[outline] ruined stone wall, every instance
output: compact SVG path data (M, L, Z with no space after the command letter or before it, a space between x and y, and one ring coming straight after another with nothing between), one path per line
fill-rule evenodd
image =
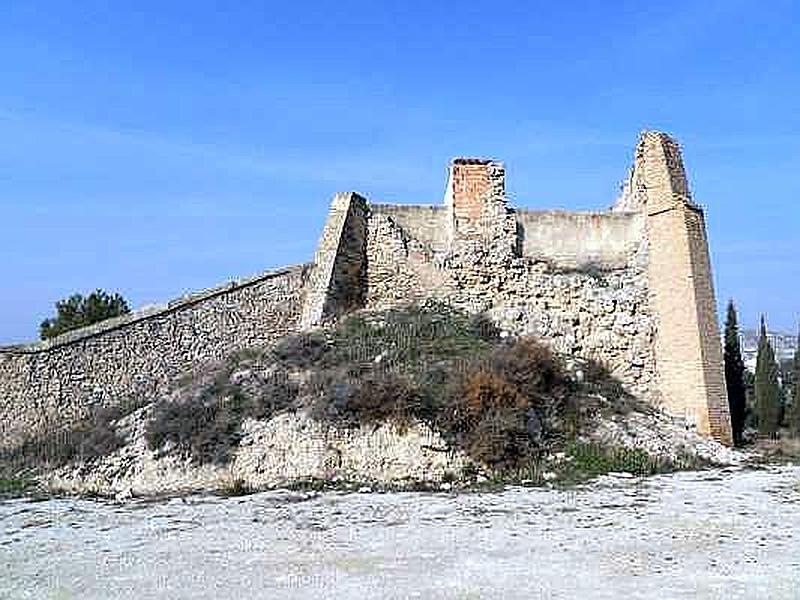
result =
M450 239L448 235L448 220L449 214L444 206L393 205L369 203L369 211L372 216L382 215L390 219L416 240L420 242L434 252L446 252L449 246Z
M603 213L577 213L516 210L507 206L504 190L504 167L493 160L457 159L451 164L443 215L436 211L436 223L443 223L449 244L414 220L383 206L367 211L363 306L382 308L435 297L471 312L486 312L508 331L536 335L559 351L601 361L631 390L695 425L699 431L729 444L730 428L711 270L702 212L692 201L678 145L665 134L646 132L639 142L631 175L614 210Z
M152 397L165 391L173 379L199 365L219 361L234 351L263 345L297 328L303 301L308 268L302 265L272 272L180 299L162 307L156 307L68 333L49 341L31 345L0 348L0 447L13 445L23 434L63 427L85 415L96 404L109 405L130 398Z
M610 261L601 261L605 266L571 268L556 265L550 260L510 253L505 238L464 240L449 252L435 252L383 211L370 211L367 223L365 307L372 309L383 309L429 298L438 299L472 313L485 312L505 330L516 334L537 336L558 351L603 362L634 394L647 399L655 398L654 318L650 310L647 270L647 245L643 218L622 214L612 222L623 225L626 240L618 246L628 251L618 259L616 268L609 268ZM612 243L613 252L623 253Z
M435 297L472 313L485 312L508 332L536 335L559 352L599 360L634 393L692 421L702 433L730 443L730 427L711 269L702 211L691 200L678 145L662 133L645 133L640 140L632 173L613 211L597 214L515 210L506 204L503 164L491 160L457 159L452 162L443 207L371 205L355 192L336 194L312 266L290 268L106 323L35 346L0 349L0 446L21 434L77 419L94 402L114 402L126 396L160 394L174 377L200 364L221 359L231 351L263 344L285 333L312 327L362 307L380 309Z

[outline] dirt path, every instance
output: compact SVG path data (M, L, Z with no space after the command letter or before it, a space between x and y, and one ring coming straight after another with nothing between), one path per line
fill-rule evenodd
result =
M280 491L229 499L202 497L155 502L133 501L123 505L91 500L5 501L0 506L0 598L162 599L196 598L528 598L669 598L800 598L800 467L773 467L767 470L722 470L672 475L639 480L608 477L577 491L512 488L500 493L450 495L415 493L336 493L310 494Z

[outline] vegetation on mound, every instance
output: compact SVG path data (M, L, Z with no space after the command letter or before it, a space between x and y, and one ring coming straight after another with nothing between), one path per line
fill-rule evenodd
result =
M0 450L0 495L20 495L36 488L36 482L39 475L44 472L74 463L89 462L106 456L125 445L126 441L120 434L117 427L118 421L145 405L140 401L126 400L114 406L97 406L70 428L49 430L29 436L17 446Z
M502 477L539 482L552 466L544 462L545 455L572 447L569 465L559 472L567 479L616 470L642 474L672 469L641 453L587 450L573 444L578 434L600 414L640 408L600 364L580 362L581 376L570 375L563 360L533 338L505 338L487 318L467 315L448 306L432 302L383 312L362 312L350 315L331 327L283 338L272 348L235 353L215 369L205 369L186 375L172 395L154 403L145 426L145 441L153 451L181 454L197 464L225 464L232 459L243 435L243 422L248 419L266 420L279 413L303 409L319 421L343 428L390 422L402 429L420 421L441 434L449 443ZM124 444L117 431L117 421L142 403L96 411L70 431L36 438L15 451L16 466L42 465L56 467L109 454Z
M532 338L504 338L486 317L468 315L441 303L428 303L380 312L361 312L348 316L332 327L282 338L272 349L236 354L210 378L207 373L186 382L178 400L160 402L146 431L151 449L175 448L198 463L224 463L230 460L241 437L241 425L246 418L266 419L280 411L306 408L314 419L340 427L391 422L402 429L416 422L424 422L480 463L499 471L510 471L574 437L597 406L596 395L606 395L623 404L626 394L601 366L587 363L582 385L570 378L561 359Z
M0 477L0 500L4 497L12 497L21 496L29 490L33 488L34 482L32 478L21 476L16 476L14 477Z

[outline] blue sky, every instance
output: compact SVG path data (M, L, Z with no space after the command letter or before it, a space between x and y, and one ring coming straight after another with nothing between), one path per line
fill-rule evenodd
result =
M763 310L772 328L794 330L800 308L800 134L800 9L790 1L726 2L350 2L45 2L9 0L0 17L0 145L0 344L32 340L58 298L98 288L121 292L135 308L273 267L310 261L333 192L352 189L384 202L440 203L448 159L458 155L490 156L506 161L509 195L517 206L594 210L611 204L627 171L640 129L665 129L681 141L696 200L706 207L718 301L736 298L744 324L753 325Z

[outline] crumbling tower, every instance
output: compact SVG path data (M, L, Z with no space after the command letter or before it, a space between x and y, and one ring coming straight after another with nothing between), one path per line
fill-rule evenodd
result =
M644 132L640 138L636 151L634 167L622 197L616 205L615 210L640 210L646 213L646 234L649 248L648 271L652 308L657 320L655 347L661 400L667 412L684 417L702 433L728 444L732 444L732 438L717 313L703 210L692 201L678 143L665 134L657 132Z

